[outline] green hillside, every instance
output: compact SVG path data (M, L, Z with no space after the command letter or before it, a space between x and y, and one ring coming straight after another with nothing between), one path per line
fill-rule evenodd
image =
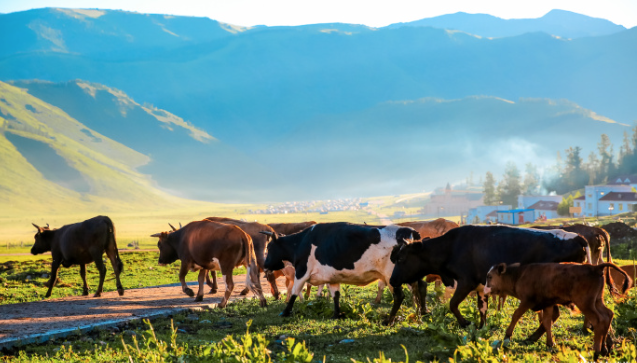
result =
M17 213L59 213L78 212L89 209L105 212L113 209L140 206L147 208L162 205L186 203L155 188L150 178L134 170L134 167L147 163L149 158L88 128L59 109L28 94L25 90L0 82L0 203L3 207L0 212L0 216L13 216Z

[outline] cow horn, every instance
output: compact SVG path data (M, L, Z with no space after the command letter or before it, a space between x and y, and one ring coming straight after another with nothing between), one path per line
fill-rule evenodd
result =
M37 225L33 223L32 224L36 229L40 230L41 228Z
M49 225L49 223L47 223L46 228L50 228Z
M150 236L151 237L159 237L163 234L161 232L159 233L157 233Z
M173 231L174 231L178 230L173 226L171 225L173 224L168 223L170 227L171 227Z
M182 226L181 222L179 222L180 230L182 227Z
M269 231L260 231L259 233L270 236L273 236L274 234L273 232Z

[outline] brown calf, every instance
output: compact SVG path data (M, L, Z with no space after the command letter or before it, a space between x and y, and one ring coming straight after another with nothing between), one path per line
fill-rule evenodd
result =
M190 296L194 296L194 292L186 286L185 277L189 270L194 271L199 270L199 289L195 301L203 301L204 282L208 271L221 271L226 283L226 290L224 298L219 306L225 307L234 287L232 272L235 267L243 265L247 269L246 284L260 300L261 306L266 306L266 301L263 295L259 279L259 275L251 237L240 228L236 226L204 220L192 222L180 229L173 232L163 232L152 235L151 237L159 237L158 246L160 252L159 261L160 265L168 264L180 259L181 265L179 276L183 292Z
M512 296L520 300L520 304L514 313L510 324L505 333L505 341L510 339L518 321L527 310L542 311L542 319L540 327L527 339L536 342L546 331L547 337L547 346L554 346L551 329L552 325L559 317L558 304L566 306L573 304L580 310L591 323L594 329L594 357L596 361L600 354L606 355L610 353L611 346L607 337L613 316L613 312L604 305L603 299L605 280L603 275L605 268L613 268L620 272L625 279L622 291L626 290L631 277L612 263L606 263L597 265L566 263L542 263L523 265L516 264L508 265L502 263L493 267L488 271L484 294L504 294Z

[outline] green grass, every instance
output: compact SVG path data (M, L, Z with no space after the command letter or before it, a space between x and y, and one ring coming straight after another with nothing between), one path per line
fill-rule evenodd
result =
M152 327L140 322L131 323L118 332L103 330L38 345L29 345L12 355L4 357L6 361L130 361L135 361L200 362L212 360L212 355L227 362L272 361L336 362L367 361L367 357L379 357L381 350L385 357L393 362L405 360L405 348L409 355L409 361L448 361L455 356L456 361L483 362L515 361L538 362L550 361L571 362L592 358L592 336L583 335L580 330L584 319L581 315L571 316L565 310L553 330L557 346L553 351L546 347L543 339L534 344L526 345L521 341L537 327L537 319L534 313L528 313L520 320L509 347L496 351L490 345L501 339L517 302L510 298L502 312L490 311L487 325L482 329L476 329L473 325L466 329L459 328L446 303L438 303L430 286L432 314L420 318L408 302L400 310L398 323L391 327L384 326L382 322L391 305L391 295L386 291L380 305L370 304L376 292L374 284L365 288L343 287L342 310L347 318L331 321L332 303L324 299L311 298L309 302L297 302L293 318L282 318L277 315L284 309L284 303L270 300L267 308L260 308L255 300L238 300L224 309L192 313L178 313L171 318L161 318L152 322ZM625 329L624 316L614 320L624 335L615 337L619 340L614 357L616 361L629 361L635 358L635 333ZM461 304L461 312L474 321L478 320L474 299L470 299ZM289 337L305 344L305 349L289 342ZM637 297L634 291L627 303L635 305ZM607 298L609 307L618 310L616 305ZM246 335L247 325L251 334Z

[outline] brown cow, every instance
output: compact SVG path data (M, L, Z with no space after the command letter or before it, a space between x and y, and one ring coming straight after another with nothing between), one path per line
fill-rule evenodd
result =
M223 223L238 226L252 238L253 245L259 271L264 271L263 265L265 260L265 253L266 247L269 241L269 237L258 232L264 231L275 232L270 226L256 222L247 222L225 217L207 217L205 220ZM266 274L266 278L270 285L272 294L276 300L280 299L280 295L276 283L276 277L272 274ZM247 288L240 293L244 296L248 291L248 290Z
M288 235L292 234L297 233L313 225L318 223L314 221L306 221L308 222L290 223L270 223L269 226L279 235Z
M509 265L502 263L492 267L488 273L484 290L484 294L505 294L520 299L520 304L514 313L510 324L505 333L505 341L510 339L518 321L527 310L542 311L542 319L540 327L527 339L531 341L537 341L546 331L547 335L547 346L552 347L554 343L552 337L551 327L559 316L559 310L557 304L565 306L575 305L594 326L594 361L601 354L606 355L610 354L611 344L607 337L613 316L613 312L605 306L603 298L605 281L604 276L604 269L609 268L615 269L623 275L625 279L622 291L627 289L630 278L627 274L614 264L608 263L597 265L566 263L537 263L524 265L516 264Z
M232 273L235 267L243 265L247 269L246 280L246 285L259 298L261 306L266 306L266 301L263 295L259 279L259 275L251 237L238 227L233 225L203 220L192 222L180 229L170 233L163 232L152 235L151 237L159 237L158 246L160 253L158 263L162 265L173 263L178 259L182 260L179 276L183 292L192 297L195 293L186 285L185 277L189 270L194 271L199 270L198 282L199 288L195 301L203 301L203 287L207 272L220 270L225 279L226 287L225 296L219 306L225 307L234 288Z
M48 290L45 297L50 297L57 278L57 272L60 265L67 267L80 264L80 275L83 281L83 296L88 295L89 289L86 280L86 265L94 261L100 274L100 281L94 297L100 297L106 274L106 267L101 256L106 253L112 264L115 273L117 290L120 296L125 293L120 280L120 274L123 268L123 264L119 256L115 238L115 227L108 216L98 216L82 222L63 226L58 229L49 229L48 224L45 228L33 224L38 230L35 236L35 242L31 250L33 255L51 251L52 257L51 277L47 284Z

